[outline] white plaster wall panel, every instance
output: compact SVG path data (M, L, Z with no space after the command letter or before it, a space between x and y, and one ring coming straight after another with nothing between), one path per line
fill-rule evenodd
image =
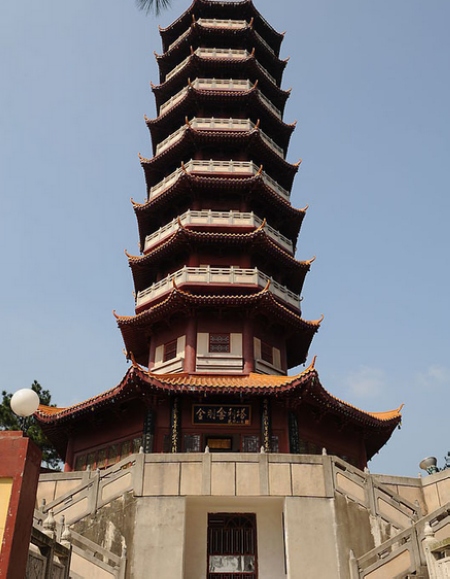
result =
M291 466L292 478L292 493L294 496L317 497L326 497L326 492L324 476L324 470L322 465L292 464Z
M198 333L197 336L197 355L204 356L208 354L208 346L209 334L207 333Z
M180 463L150 463L145 465L144 473L143 496L165 496L178 495L179 492Z
M186 336L184 335L177 338L177 358L184 358L185 352Z
M139 500L136 510L134 541L131 557L129 558L127 571L130 577L137 579L181 579L185 576L183 572L183 560L185 529L185 499L178 497L146 497Z
M272 496L288 496L292 495L290 464L279 464L269 463L269 494Z
M211 495L224 495L226 496L235 495L235 463L233 462L228 463L212 462L211 465Z
M230 344L231 354L234 355L238 356L242 356L242 334L240 333L231 333L230 338Z
M202 482L203 464L200 462L196 463L181 463L181 471L180 494L183 495L200 495L202 492Z
M162 364L163 361L164 345L160 345L156 347L155 352L155 365L156 365Z
M336 528L332 501L325 499L286 497L284 511L287 563L287 579L337 579L341 577L347 579L348 575L348 569L344 574L340 574L335 534ZM314 571L308 576L309 570Z
M236 494L239 496L258 496L261 494L260 489L260 474L259 476L260 467L258 463L236 463Z

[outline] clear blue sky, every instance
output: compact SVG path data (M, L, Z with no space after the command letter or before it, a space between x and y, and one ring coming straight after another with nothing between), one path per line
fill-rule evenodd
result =
M372 471L416 476L420 459L433 453L441 461L450 446L448 419L450 373L449 234L450 65L450 1L388 0L254 0L260 12L280 31L287 30L281 56L290 58L282 87L292 89L284 120L299 120L287 159L304 159L293 189L293 205L310 205L299 240L297 256L302 259L318 256L304 286L303 312L306 320L326 316L311 348L323 386L336 396L367 410L387 410L405 403L403 426L371 464ZM64 407L115 386L127 370L121 337L111 312L133 314L132 281L123 249L137 254L137 228L129 197L143 201L146 187L136 153L151 156L150 140L142 115L156 116L149 81L159 82L153 51L162 51L157 25L166 26L188 7L187 1L174 0L172 9L157 17L147 17L129 0L78 0L74 2L23 0L0 6L0 229L1 251L0 317L1 323L0 388L12 391L30 385L35 378L52 392L54 402Z

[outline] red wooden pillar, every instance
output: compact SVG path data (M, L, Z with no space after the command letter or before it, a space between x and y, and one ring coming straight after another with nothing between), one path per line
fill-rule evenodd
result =
M188 320L186 331L185 359L184 366L184 371L188 373L194 373L196 370L196 343L197 337L196 326L196 322L195 318L191 316Z
M254 363L253 340L253 325L251 320L246 317L244 321L243 332L243 373L249 373L254 371Z
M17 579L25 577L34 511L41 459L41 450L28 438L21 432L11 431L0 432L0 485L1 501L4 505L8 504L7 509L0 511L0 537L2 538L0 554L0 577L6 579Z

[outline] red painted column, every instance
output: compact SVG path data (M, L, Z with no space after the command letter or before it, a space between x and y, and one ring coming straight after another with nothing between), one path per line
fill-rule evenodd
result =
M243 332L243 373L249 373L254 371L254 363L253 340L253 324L250 319L246 318L244 321Z
M0 558L0 578L5 579L19 579L25 577L34 511L41 459L41 451L30 439L26 438L22 432L10 431L0 432L0 479L4 496L8 495L9 489L9 502L5 521L0 521L0 527L4 525L4 531L1 545Z
M151 371L155 364L155 359L156 343L155 334L152 334L150 338L149 354L148 367L149 371Z
M70 472L74 470L74 461L73 442L73 438L74 437L70 436L66 452L64 468L64 472Z
M194 373L196 370L196 343L197 335L196 320L194 317L190 317L187 324L186 331L185 359L184 364L184 371L188 373Z

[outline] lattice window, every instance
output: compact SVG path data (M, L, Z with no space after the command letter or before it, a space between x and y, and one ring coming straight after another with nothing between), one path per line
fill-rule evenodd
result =
M261 341L261 359L273 365L273 349L271 345L265 342Z
M177 340L172 340L164 345L163 362L166 362L177 357Z
M259 436L251 435L246 435L242 437L242 452L259 452L260 450L260 443Z
M184 448L186 453L199 452L201 452L201 436L198 434L194 434L190 435L184 435Z
M230 353L230 333L209 333L209 352L211 353L215 352L216 353Z

